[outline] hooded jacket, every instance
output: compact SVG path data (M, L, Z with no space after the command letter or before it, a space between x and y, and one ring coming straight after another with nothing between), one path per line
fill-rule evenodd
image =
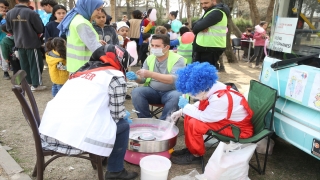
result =
M17 4L16 6L7 13L6 20L7 20L6 25L7 29L15 38L15 46L18 48L29 49L40 48L41 46L41 41L39 38L39 34L43 33L44 29L44 27L40 18L38 14L27 6L19 4Z
M68 80L69 76L69 72L65 70L60 70L57 68L57 64L61 61L64 66L66 65L66 60L60 57L59 53L53 50L47 53L46 54L46 62L48 63L49 71L50 78L53 83L56 84L62 85Z
M253 38L254 40L255 38L255 42L254 45L257 46L264 46L265 44L266 38L263 36L266 35L266 31L259 25L256 25L255 28L255 32Z
M93 24L93 28L95 29L99 36L99 40L100 39L104 40L107 44L119 45L118 35L116 33L115 29L110 25L106 25L102 28L99 26L95 24Z
M229 16L230 12L229 7L226 5L221 3L217 4L217 5L207 9L204 14L201 18L193 24L192 29L193 33L197 36L198 33L207 28L216 24L221 21L223 17L223 13L221 12L222 11L224 12L225 12L226 16ZM199 46L196 42L197 37L194 38L193 47L193 51L200 52L210 52L218 50L225 50L225 48L209 47L205 47ZM220 11L213 11L205 17L203 16L212 9L217 9L222 10Z

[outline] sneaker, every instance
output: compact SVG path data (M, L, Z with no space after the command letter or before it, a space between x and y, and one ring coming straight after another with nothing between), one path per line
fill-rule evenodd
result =
M39 86L35 88L34 86L31 86L31 91L41 91L46 89L46 86Z
M201 164L201 157L197 157L190 153L191 152L186 152L188 153L179 156L175 156L171 157L171 162L175 164L183 165L194 164Z
M190 152L189 151L187 148L183 148L185 149L177 150L173 151L171 154L171 156L178 156L183 155Z
M4 72L4 74L3 79L8 80L12 79L11 78L8 72Z
M138 175L138 173L134 172L128 172L127 170L123 169L122 171L118 172L109 172L107 171L105 175L105 180L111 179L124 180L130 180L135 179Z

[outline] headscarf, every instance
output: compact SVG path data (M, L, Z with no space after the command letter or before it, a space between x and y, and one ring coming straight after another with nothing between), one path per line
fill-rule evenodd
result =
M176 89L184 94L190 93L192 95L196 95L202 92L204 92L209 91L211 87L215 84L218 78L217 71L215 67L207 62L201 63L197 62L193 62L195 63L190 64L184 68L180 69L176 72L177 76L176 83Z
M57 27L60 31L59 36L60 36L63 34L69 35L69 26L73 18L78 14L82 15L85 19L90 20L92 13L93 15L94 10L98 8L104 4L105 3L101 0L78 0L74 8L67 13L67 14Z

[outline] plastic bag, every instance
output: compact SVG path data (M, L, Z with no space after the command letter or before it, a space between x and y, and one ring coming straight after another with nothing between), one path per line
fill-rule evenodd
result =
M268 140L266 136L265 138L264 138L255 144L257 144L256 151L257 149L257 153L261 154L265 154L266 152L267 142ZM275 144L273 140L270 137L270 142L268 151L268 155L272 155L274 144Z
M191 172L186 175L177 176L171 179L172 180L197 180L196 176L199 175L198 171L195 169L194 168Z
M248 180L249 162L253 154L257 144L243 144L231 142L227 144L221 141L218 146L212 155L207 164L205 168L204 176L209 180Z

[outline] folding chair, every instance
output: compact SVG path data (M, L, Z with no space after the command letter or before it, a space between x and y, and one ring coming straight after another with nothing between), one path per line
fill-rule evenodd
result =
M238 59L240 62L240 57L239 52L241 49L241 38L233 38L232 41L232 46L233 50L238 52Z
M269 145L271 136L274 132L272 127L274 114L275 105L277 98L277 90L274 89L255 80L250 80L250 87L248 97L248 102L250 106L254 113L254 114L251 120L254 128L254 134L252 137L245 139L239 139L240 133L240 128L232 124L226 126L217 131L209 130L207 133L208 137L205 140L205 142L213 137L217 138L220 141L227 142L231 141L238 142L243 144L248 143L255 143L266 137L268 137L266 152L264 159L264 164L262 170L260 164L258 157L257 151L255 151L255 155L258 167L253 166L250 162L250 166L254 169L260 174L264 174L265 172L267 161ZM219 134L220 131L224 129L229 127L230 125L234 138L229 137ZM271 115L270 119L266 119L266 115L271 111ZM204 162L202 157L202 169L204 172Z
M12 90L16 96L19 101L22 108L23 115L24 115L32 131L35 144L37 159L32 176L37 178L37 180L42 180L45 169L52 161L60 157L76 157L86 159L90 161L94 169L98 169L98 174L99 180L104 180L102 165L102 161L103 157L93 154L87 152L77 155L68 155L49 150L44 150L41 144L41 140L38 128L40 125L40 117L37 105L34 97L28 84L26 80L26 71L20 70L15 74L14 74L11 80L12 86L13 84ZM52 158L45 162L45 156L53 156ZM27 94L29 101L26 99L25 94ZM89 153L89 156L83 156ZM31 109L30 107L31 104Z
M158 114L162 113L164 105L165 104L150 104L148 105L152 107L150 107L150 112L151 116L157 118L155 119L159 119L158 116Z

